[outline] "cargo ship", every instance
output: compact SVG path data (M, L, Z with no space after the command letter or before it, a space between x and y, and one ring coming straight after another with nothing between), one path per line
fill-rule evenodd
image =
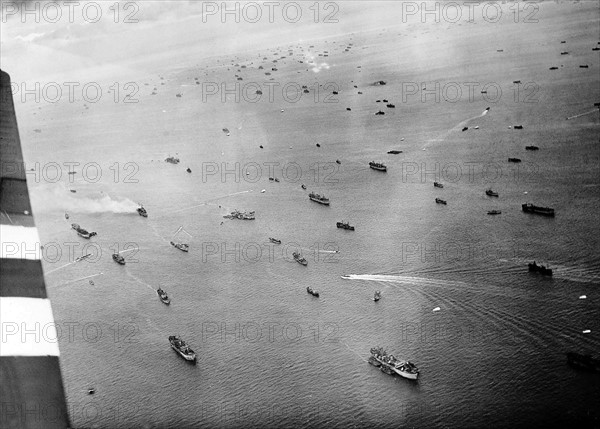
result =
M313 192L312 191L309 195L309 199L320 204L324 205L328 205L330 204L330 200L326 197L323 195L317 194Z
M384 372L390 375L397 374L405 378L413 380L417 380L419 373L418 368L412 363L408 361L401 361L397 359L392 355L388 355L386 351L381 347L380 347L370 349L371 355L368 361L371 364L379 368Z
M177 336L169 336L169 340L172 348L182 357L187 361L196 362L196 355L194 351L182 340Z
M554 209L547 207L542 207L533 205L535 204L525 203L527 204L522 204L522 211L529 213L539 214L541 215L554 217L555 215Z
M533 263L529 263L528 266L530 272L537 272L543 275L552 276L553 272L552 269L548 268L543 265L537 265L535 261Z

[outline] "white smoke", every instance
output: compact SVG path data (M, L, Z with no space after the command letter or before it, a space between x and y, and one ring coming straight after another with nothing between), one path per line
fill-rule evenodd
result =
M31 189L31 200L34 212L54 211L58 210L67 212L82 213L101 213L105 212L114 213L135 213L138 206L134 201L126 198L114 198L107 194L85 195L73 193L62 184L54 184Z

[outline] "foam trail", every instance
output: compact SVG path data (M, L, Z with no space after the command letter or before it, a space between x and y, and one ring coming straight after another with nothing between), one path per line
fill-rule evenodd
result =
M366 362L368 362L368 360L366 359L357 352L355 350L351 349L347 343L344 343L345 345L348 349L349 350L355 354L362 360Z
M571 119L576 118L587 115L594 113L598 111L598 109L595 109L593 110L579 114L572 116L566 118L566 120L570 120Z
M222 196L207 200L199 204L189 207L183 209L177 210L170 212L171 213L178 213L180 212L189 210L206 205L210 202L229 197L236 195L245 193L252 192L252 190L245 190L247 191L242 191Z
M47 272L44 274L50 274L63 268L75 263L75 261L73 261L55 269Z
M126 271L128 276L130 277L139 283L144 285L146 286L153 291L155 291L155 289L153 287L139 279L128 271Z
M465 120L459 123L449 130L447 131L439 137L428 141L424 148L427 148L431 143L436 142L440 142L444 140L453 132L461 130L466 124L475 119L480 118L484 116L490 111L484 110L481 114Z
M363 275L357 274L349 274L343 279L354 280L388 282L413 285L419 284L420 285L435 285L458 286L466 286L466 283L457 281L448 281L436 279L430 279L419 277L392 275L381 275L367 274Z
M101 272L99 273L84 277L73 280L67 281L69 282L62 283L63 286L68 284L91 278L104 274Z

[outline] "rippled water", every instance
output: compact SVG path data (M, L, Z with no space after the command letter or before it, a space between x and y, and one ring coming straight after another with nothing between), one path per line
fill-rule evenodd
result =
M526 427L598 422L599 378L567 367L565 351L599 351L600 309L597 292L600 285L598 183L597 119L591 118L588 129L577 128L577 144L570 140L568 128L526 130L540 116L528 106L495 106L484 116L485 104L458 105L443 113L437 105L430 116L403 120L396 130L381 131L379 122L346 120L334 107L305 103L294 106L258 105L252 110L197 103L186 97L148 98L139 106L93 106L95 120L54 114L43 132L54 144L28 149L41 160L98 161L106 175L98 184L76 178L77 193L53 198L48 184L31 183L37 225L44 243L86 242L68 228L71 221L99 234L91 240L103 251L97 260L72 263L68 255L44 265L56 320L62 326L72 323L74 335L60 337L61 365L73 424L77 427L484 427ZM418 383L385 374L367 363L370 348L378 345L417 364L421 371ZM241 168L239 176L202 175L222 163L261 166L261 178L254 183ZM170 349L167 336L179 333L198 354L198 365L189 365ZM83 208L106 195L128 208L128 213ZM555 219L522 213L520 205L527 202L554 207ZM191 252L179 252L168 243L180 225L186 230ZM515 116L526 125L524 137L497 138ZM123 175L126 162L136 162L135 183L112 179L114 161ZM534 259L554 269L552 279L530 274L526 264ZM255 221L225 220L222 216L235 208L256 211ZM331 198L330 208L310 202L306 194L313 189ZM292 161L300 166L303 176L296 181L280 167ZM109 254L128 247L126 266L115 265ZM391 85L368 96L398 98L397 88ZM269 182L267 162L278 162L279 183ZM309 263L306 268L293 261L290 254L299 247ZM368 169L370 159L387 163L387 174ZM163 306L154 291L162 286L173 302ZM142 202L150 214L147 220L134 213L135 202ZM335 228L342 218L357 228L352 232ZM168 165L163 158L177 153L183 163ZM507 164L507 156L521 156L523 164ZM319 300L306 293L307 285L321 292ZM490 186L501 195L492 199L483 192ZM525 152L525 144L537 144L541 151ZM180 84L184 78L173 74L168 85ZM375 289L383 291L380 302L371 301ZM462 126L480 126L478 131L460 132ZM282 245L269 244L268 236L282 239ZM69 221L63 214L75 198ZM386 155L393 148L402 148L402 155ZM490 209L502 209L500 216L487 216ZM436 196L447 200L447 205L434 204ZM444 183L444 189L433 188L434 179ZM67 139L57 139L66 128ZM86 395L92 385L97 394Z

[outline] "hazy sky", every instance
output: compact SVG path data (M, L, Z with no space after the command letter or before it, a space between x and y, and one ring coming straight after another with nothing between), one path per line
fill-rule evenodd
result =
M115 2L111 1L83 2L33 2L20 3L2 0L1 52L3 69L23 80L34 80L86 73L148 74L156 72L155 67L163 62L165 68L178 64L194 64L194 58L242 52L343 34L397 24L397 16L390 12L396 6L390 2L366 5L360 2L319 3L318 8L311 2L227 3L227 9L234 12L237 4L240 13L224 13L222 2L164 1Z

